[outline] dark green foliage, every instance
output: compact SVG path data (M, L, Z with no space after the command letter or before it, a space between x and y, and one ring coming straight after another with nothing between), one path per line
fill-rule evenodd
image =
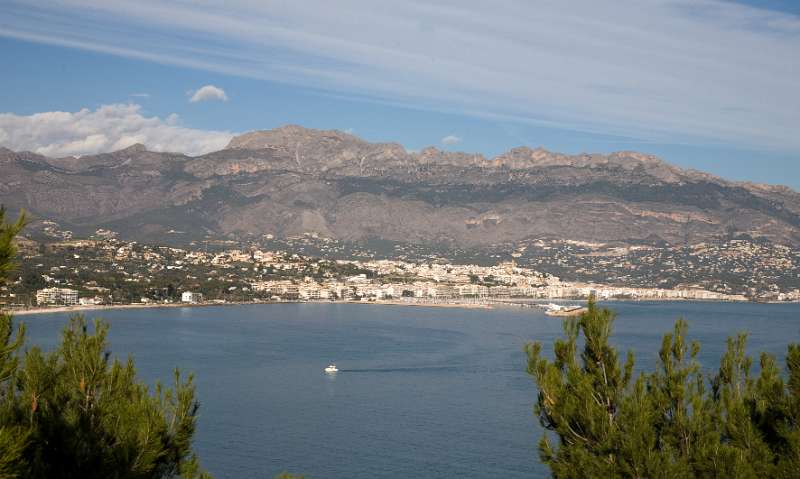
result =
M12 379L18 367L18 361L17 352L22 344L24 336L24 328L20 325L15 336L11 316L0 312L0 478L11 477L20 477L24 471L22 460L22 456L27 443L27 429L7 419L13 411L12 402L15 392ZM5 209L0 206L0 285L5 283L14 266L13 261L16 251L13 239L22 228L25 222L24 215L21 215L17 222L10 224L5 222Z
M800 345L790 344L787 357L787 380L782 376L774 358L766 354L761 355L759 376L754 377L750 371L752 360L745 353L745 334L729 339L718 373L711 377L704 375L697 360L700 345L686 342L687 324L682 320L677 322L673 333L665 335L659 354L659 364L655 371L643 373L633 380L634 356L629 352L623 365L609 341L615 314L590 301L588 311L579 318L565 320L566 338L555 342L553 361L543 358L540 343L527 345L528 371L534 378L540 390L535 411L547 432L539 444L540 457L550 468L555 477L724 477L729 478L796 477L800 468ZM579 352L579 336L584 344Z
M22 477L25 470L23 455L28 442L29 430L18 422L15 418L17 412L15 396L16 392L13 379L18 367L18 361L17 352L22 344L24 336L24 328L20 326L15 335L10 315L0 314L0 478Z
M25 223L25 215L22 213L16 223L6 223L5 218L6 209L0 205L0 285L4 283L7 279L8 275L14 267L13 259L16 254L16 247L13 240L19 231L21 231Z
M198 407L191 376L184 380L175 372L173 389L165 389L159 383L153 394L139 381L131 358L125 363L112 359L106 350L108 325L97 320L92 333L82 316L74 316L64 331L61 346L48 354L35 347L25 353L23 361L17 364L17 352L22 342L23 330L19 330L12 342L11 317L3 315L0 319L0 380L0 477L54 478L59 477L103 478L112 477L138 478L203 477L191 447Z
M48 354L34 346L22 355L24 328L20 325L15 334L10 314L0 314L0 478L136 478L205 477L191 448L198 408L191 376L183 381L176 369L173 389L165 389L159 383L152 394L138 378L131 358L124 363L111 359L107 349L108 324L96 321L92 333L81 315L73 317L64 331L61 346ZM11 225L4 221L5 211L0 207L0 284L11 270L15 250L13 239L24 223L24 218Z
M45 353L35 347L29 350L17 376L16 402L19 422L30 429L29 444L25 451L29 477L129 477L133 478L198 476L197 460L190 448L194 432L197 409L191 375L184 382L176 370L172 390L165 389L159 384L152 395L146 386L137 380L132 359L124 363L111 359L106 349L107 324L95 321L94 332L90 332L83 317L74 316L64 331L61 345L56 351Z

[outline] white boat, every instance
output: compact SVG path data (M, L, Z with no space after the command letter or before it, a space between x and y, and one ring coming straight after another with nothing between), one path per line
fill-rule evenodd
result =
M552 303L550 303L546 305L546 310L552 312L557 312L561 310L562 306L558 304Z
M579 315L587 309L580 305L560 305L551 303L546 306L545 314L549 316L575 316Z
M334 363L330 363L324 370L324 372L330 374L338 372L338 369Z

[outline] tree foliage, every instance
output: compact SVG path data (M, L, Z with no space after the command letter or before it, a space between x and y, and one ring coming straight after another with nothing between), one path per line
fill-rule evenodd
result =
M24 451L27 477L122 477L139 478L196 477L200 473L196 457L191 447L198 407L191 375L184 381L176 369L172 390L157 384L153 393L137 377L132 359L122 363L106 352L108 325L97 320L91 332L83 316L75 315L64 330L60 348L47 354L35 346L28 351L16 376L16 389L13 399L15 416L12 420L28 431L28 443Z
M192 448L198 406L191 376L184 380L176 369L172 390L157 384L153 392L137 378L132 358L123 363L112 358L107 350L108 324L97 320L92 331L82 316L74 316L64 330L60 346L52 352L45 352L35 346L24 351L24 328L20 325L15 332L10 314L0 314L0 478L137 478L204 477ZM24 224L24 217L12 224L5 223L5 211L0 207L0 283L4 282L12 269L15 250L13 239Z
M17 352L22 345L24 334L24 328L20 325L15 334L11 316L0 311L0 477L14 477L19 476L25 471L22 467L22 458L25 446L28 440L28 433L27 429L13 422L6 420L10 411L10 406L15 394L12 380L17 370L18 364ZM7 282L8 276L14 267L13 260L16 254L16 247L14 243L15 236L23 228L25 221L24 213L15 223L7 223L5 219L6 211L4 207L0 206L0 286Z
M4 283L7 279L8 275L13 269L15 265L13 260L16 254L17 250L14 239L24 226L26 221L24 211L15 223L7 223L5 219L6 209L0 205L0 285Z
M565 339L555 341L553 361L544 357L540 342L527 345L528 369L539 389L535 412L546 431L539 444L540 457L556 477L634 477L643 478L718 477L745 478L768 477L796 477L800 468L800 344L788 346L786 378L771 355L761 353L759 375L751 373L752 359L745 353L746 335L742 334L729 339L717 373L711 376L703 372L698 362L699 343L687 343L687 323L682 320L677 321L673 332L663 337L656 370L634 376L634 355L629 352L623 363L609 341L615 314L590 300L586 313L564 322Z

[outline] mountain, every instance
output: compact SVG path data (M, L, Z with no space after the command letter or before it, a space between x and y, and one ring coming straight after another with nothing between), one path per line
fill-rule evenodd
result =
M75 158L52 158L0 148L0 202L12 208L26 208L40 218L51 219L77 231L91 231L102 226L134 239L151 240L178 230L188 240L206 236L293 235L312 231L324 236L348 240L380 239L423 243L474 246L526 239L550 237L592 242L651 243L699 243L734 232L794 246L800 245L800 193L785 187L733 182L702 172L682 169L650 155L626 151L607 155L593 154L568 155L520 146L491 159L478 154L446 152L432 147L413 153L394 143L370 143L344 132L307 129L299 126L287 126L272 130L251 132L234 138L225 149L198 157L149 151L141 144L111 153Z

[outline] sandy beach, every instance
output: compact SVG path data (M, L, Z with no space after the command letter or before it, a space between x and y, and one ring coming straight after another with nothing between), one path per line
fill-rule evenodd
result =
M124 304L116 305L86 305L41 307L22 309L1 310L5 313L10 313L17 316L56 313L80 313L96 311L127 309L187 308L221 306L254 305L299 304L341 304L376 305L447 308L478 309L493 309L499 307L534 307L541 304L537 302L494 301L481 303L469 302L422 302L395 300L379 301L315 301L266 301L262 302L190 303ZM662 298L646 300L657 302L671 302L688 301L683 299ZM611 299L603 302L625 301ZM583 300L568 300L583 303ZM783 304L788 302L774 302Z
M100 305L85 305L42 307L23 309L4 310L2 312L20 316L39 314L64 313L80 313L109 310L132 309L184 308L223 306L252 305L301 304L349 304L372 305L408 306L425 307L479 309L491 309L499 304L477 303L433 303L398 301L273 301L269 302L237 302L215 303L177 303Z

